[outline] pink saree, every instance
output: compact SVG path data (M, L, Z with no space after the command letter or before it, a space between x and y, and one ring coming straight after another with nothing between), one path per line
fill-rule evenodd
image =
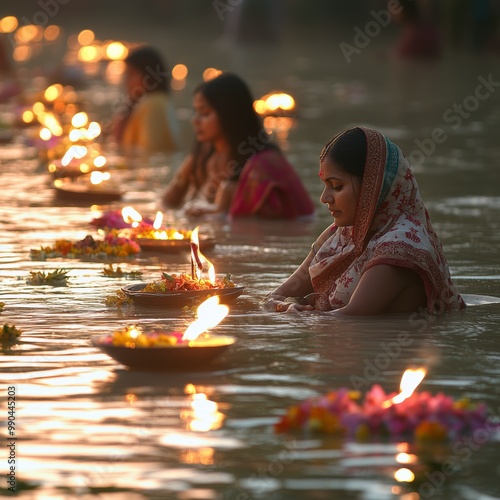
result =
M310 197L297 174L285 157L279 150L267 149L256 154L246 162L239 180L230 209L230 215L235 217L253 215L268 218L287 218L291 219L296 217L312 215L315 209Z
M432 313L463 309L466 305L452 282L441 244L433 228L410 166L400 149L375 130L362 128L367 140L367 156L359 201L357 207L355 225L348 227L337 227L332 224L332 234L318 251L310 266L309 270L314 290L319 296L316 302L316 309L331 310L347 305L364 271L381 263L408 268L416 272L423 281L427 297L427 310Z

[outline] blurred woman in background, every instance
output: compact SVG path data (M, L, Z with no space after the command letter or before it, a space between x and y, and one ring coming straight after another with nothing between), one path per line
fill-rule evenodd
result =
M217 77L201 84L194 92L193 102L194 114L192 121L196 139L195 149L185 160L167 187L162 200L166 206L176 208L188 201L201 200L201 205L194 204L186 212L191 215L211 213L228 214L232 216L256 216L268 218L294 218L313 215L314 206L301 180L278 146L272 142L264 128L260 116L254 111L252 94L246 84L239 76L229 73L223 73Z
M127 96L126 106L117 118L114 128L115 137L120 148L126 153L144 154L169 153L176 151L178 147L178 128L174 110L170 97L170 89L171 74L158 51L150 46L142 46L132 51L125 60L126 66L124 80Z

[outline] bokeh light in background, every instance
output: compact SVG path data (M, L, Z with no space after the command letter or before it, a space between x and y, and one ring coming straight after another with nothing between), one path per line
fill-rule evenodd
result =
M1 19L0 20L0 32L3 33L10 33L14 32L17 28L19 24L17 18L13 16L7 16Z
M204 81L207 81L211 79L215 78L222 73L222 71L215 68L209 67L204 70L202 76Z

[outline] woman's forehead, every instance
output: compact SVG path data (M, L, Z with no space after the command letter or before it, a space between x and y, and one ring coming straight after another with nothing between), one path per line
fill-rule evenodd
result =
M348 173L346 173L343 169L330 159L326 156L320 163L319 177L323 180L333 177L340 180L346 179L350 177Z

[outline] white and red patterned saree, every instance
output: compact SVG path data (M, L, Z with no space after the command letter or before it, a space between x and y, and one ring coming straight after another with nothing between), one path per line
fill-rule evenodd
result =
M452 281L441 243L433 229L428 213L423 202L411 167L399 148L377 131L361 127L367 138L367 156L354 226L338 227L332 224L332 234L318 251L309 268L313 288L319 295L315 307L320 310L336 309L347 305L363 273L374 265L385 264L409 268L416 272L424 282L427 298L427 308L430 313L434 313L463 309L465 304Z

